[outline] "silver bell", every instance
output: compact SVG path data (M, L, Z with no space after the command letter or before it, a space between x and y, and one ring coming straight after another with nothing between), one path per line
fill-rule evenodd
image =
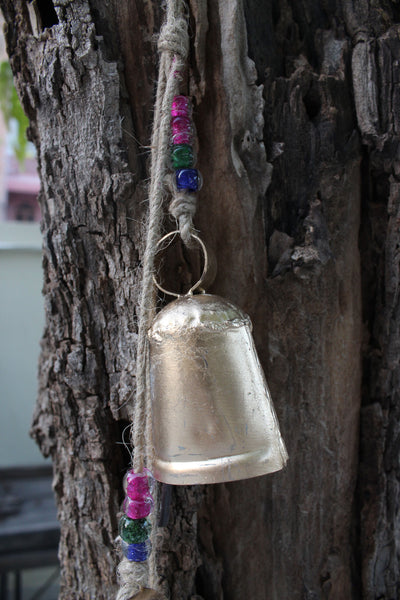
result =
M285 466L288 457L265 378L255 348L251 332L252 327L249 317L233 304L218 296L207 294L190 294L180 297L163 308L156 317L149 332L151 389L153 412L153 441L155 450L154 475L157 480L173 485L218 483L258 476L280 470Z

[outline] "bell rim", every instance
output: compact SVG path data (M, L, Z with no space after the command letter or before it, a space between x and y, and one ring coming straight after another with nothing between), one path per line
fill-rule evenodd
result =
M262 476L282 470L287 464L288 456L284 442L280 438L279 443L279 457L276 452L271 453L271 448L248 452L242 454L197 461L165 461L159 457L155 458L153 466L153 474L156 480L162 483L174 485L188 485L222 483Z

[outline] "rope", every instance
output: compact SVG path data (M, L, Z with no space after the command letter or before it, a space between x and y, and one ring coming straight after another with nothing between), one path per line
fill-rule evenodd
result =
M116 600L130 600L134 594L138 593L143 587L146 587L148 579L148 569L145 563L137 563L129 561L125 558L119 564L117 571L120 583L120 588L117 595Z
M184 68L189 46L186 20L183 15L184 3L180 0L167 0L167 19L161 30L159 44L161 56L151 147L151 178L149 196L149 211L146 247L143 259L143 272L142 287L139 308L139 317L136 376L136 396L132 434L134 449L133 468L138 472L142 471L145 463L151 468L152 445L151 440L151 409L147 383L148 349L147 332L155 315L155 290L153 281L154 263L157 242L160 237L163 214L163 201L165 193L165 180L167 171L170 131L170 109L173 98L178 92L179 84L179 74Z
M177 222L181 238L184 244L189 247L193 244L192 234L194 233L193 218L195 214L197 205L197 198L195 193L191 192L190 193L185 190L181 191L177 189L175 182L173 181L173 177L168 177L167 180L168 186L173 198L169 205L169 213L174 217Z
M185 16L186 8L183 0L167 0L166 11L166 19L159 36L158 45L160 56L160 62L151 147L151 160L148 222L146 244L143 260L143 271L142 286L140 298L136 368L136 394L131 435L134 448L133 469L137 472L143 471L144 466L152 467L153 454L151 412L151 402L149 389L148 348L147 332L155 315L156 305L156 297L153 278L156 244L160 237L163 217L163 204L165 193L165 181L167 172L170 129L170 110L173 98L179 91L180 75L184 68L189 49L188 26ZM157 588L157 577L155 557L156 553L154 548L148 560L143 563L135 563L124 558L119 565L118 570L120 585L116 600L129 600L144 587L150 584L153 589ZM152 515L152 542L155 543L156 525L156 508ZM158 501L155 497L155 508Z

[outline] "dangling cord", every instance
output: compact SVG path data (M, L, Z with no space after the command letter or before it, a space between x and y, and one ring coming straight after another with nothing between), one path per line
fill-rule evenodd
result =
M167 19L161 30L158 45L161 58L153 128L151 160L151 176L149 196L149 212L146 245L143 261L143 273L139 312L136 381L136 395L132 436L134 451L133 468L139 472L143 469L145 458L151 461L152 449L151 439L146 428L151 425L149 417L151 414L150 405L143 399L148 398L146 380L148 352L147 332L155 315L155 289L153 281L154 263L157 242L160 236L163 217L163 202L165 194L165 179L168 167L170 131L170 106L179 86L180 74L184 67L188 51L188 43L187 22L184 16L185 4L180 0L167 0Z
M184 69L189 47L188 28L184 0L167 0L166 13L166 20L161 30L158 43L160 62L151 147L151 177L149 195L149 212L146 245L143 261L143 275L139 309L136 379L136 394L131 437L134 448L133 465L134 472L141 473L146 465L151 469L153 456L151 421L151 406L148 382L148 349L147 332L155 314L156 300L153 278L156 245L160 236L163 216L163 202L165 194L165 178L168 166L168 155L170 131L170 109L173 98L178 92L181 73ZM157 578L154 551L146 562L134 562L124 558L118 568L120 587L116 600L128 600L143 587L157 588ZM152 532L154 537L156 529L155 523L156 517L154 510Z

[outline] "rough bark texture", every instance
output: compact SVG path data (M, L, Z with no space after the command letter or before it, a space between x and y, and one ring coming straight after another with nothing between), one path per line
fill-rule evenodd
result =
M270 476L224 485L174 489L171 520L160 541L159 566L164 588L173 600L308 599L395 599L400 596L399 445L400 434L399 307L399 114L400 7L389 0L219 0L190 0L191 43L189 92L195 101L194 117L200 145L199 166L205 181L195 223L217 256L220 271L212 290L236 302L252 316L256 343L266 371L290 457L288 469ZM37 2L36 16L24 0L0 0L6 21L6 39L19 93L31 122L30 134L37 147L42 188L46 323L41 360L39 397L33 431L44 453L52 455L61 526L62 599L113 598L117 555L113 548L122 475L129 459L120 441L133 404L136 326L135 318L146 205L146 164L156 73L154 37L161 21L160 3L149 0L122 1L68 0Z

